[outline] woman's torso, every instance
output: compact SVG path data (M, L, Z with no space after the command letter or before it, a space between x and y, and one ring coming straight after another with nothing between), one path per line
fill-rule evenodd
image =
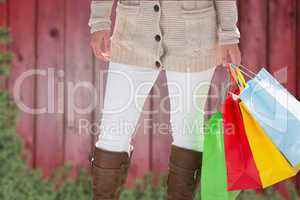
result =
M111 56L112 61L136 65L140 65L157 68L157 61L167 69L178 71L201 71L215 66L218 61L217 50L217 16L213 0L201 0L177 1L173 0L169 1L165 0L161 1L129 0L119 0L117 9L117 13L115 27L111 40L112 55Z

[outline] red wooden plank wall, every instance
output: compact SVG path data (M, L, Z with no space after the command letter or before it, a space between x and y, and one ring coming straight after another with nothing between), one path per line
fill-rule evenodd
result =
M4 3L0 4L0 27L5 26L7 26L8 21L7 14L7 8L8 10L7 4L2 4ZM7 85L7 78L1 77L0 78L0 90L6 89ZM0 43L0 50L1 52L5 52L6 51L7 47L6 45L1 45Z
M36 63L36 56L37 34L36 29L37 19L35 14L36 12L36 1L34 0L23 1L13 0L8 1L9 24L11 31L11 35L13 39L13 43L10 45L15 55L11 72L10 83L11 90L13 90L13 83L17 83L16 81L17 77L20 77L23 72L29 71L37 68ZM17 125L17 131L23 139L24 146L23 153L30 166L34 166L36 146L34 142L35 140L35 130L36 116L28 113L22 112ZM23 81L21 90L20 99L27 107L34 108L36 104L36 79L34 76L30 76L25 80Z
M52 169L63 164L64 148L63 144L64 144L63 138L64 134L63 129L64 124L63 117L63 113L57 112L58 99L62 96L58 96L57 84L59 83L59 77L55 75L54 79L50 76L59 74L57 70L64 69L65 59L65 39L64 8L65 4L64 1L56 0L44 0L43 2L37 1L36 6L36 14L37 18L36 27L37 35L36 40L37 44L36 55L36 65L38 69L43 70L48 74L37 76L36 89L36 108L43 109L43 113L38 115L35 122L35 166L42 168L45 175L48 175Z
M296 45L296 56L297 60L296 67L296 74L297 78L300 77L300 3L298 0L296 3L297 15L296 13L297 21L297 28ZM298 176L296 178L296 183L298 191L298 195L300 196L300 176L298 173ZM300 85L299 80L297 80L296 86L297 92L297 96L299 100L300 97Z
M94 77L93 60L92 53L89 49L89 32L86 26L89 16L89 12L82 12L82 10L89 10L89 4L84 0L66 0L65 5L65 28L66 26L65 35L66 35L65 42L65 82L73 85L70 89L66 88L65 92L70 92L74 94L64 95L71 98L65 100L69 103L65 103L67 116L65 116L65 134L64 143L65 161L73 161L76 167L83 166L87 168L89 165L88 158L91 148L92 138L88 131L79 129L80 120L87 120L92 121L92 113L82 114L76 113L74 109L70 106L74 104L81 109L87 109L88 105L92 105L93 97L93 90L89 90L79 85L88 84L93 86ZM74 20L74 16L76 16L76 20ZM71 102L73 98L74 102ZM71 66L73 67L66 67Z
M20 98L28 107L47 108L47 113L36 115L22 113L18 122L18 132L22 138L25 147L23 153L30 166L40 167L46 176L55 168L71 160L75 166L71 174L75 174L77 167L88 167L88 159L96 137L79 128L79 123L86 119L92 123L100 123L106 77L101 75L107 68L107 63L102 63L94 58L89 47L89 32L87 24L89 13L89 1L83 0L29 0L25 1L8 0L7 4L0 7L0 23L4 22L9 24L14 41L11 48L16 54L10 79L10 87L11 91L18 77L24 72L33 69L48 70L48 74L53 75L53 79L48 83L46 81L47 75L31 76L23 82ZM278 76L279 79L284 78L278 71L286 66L287 81L286 86L294 94L300 97L300 83L298 78L300 74L300 6L298 0L287 0L283 1L271 0L266 1L256 0L239 1L239 23L241 34L241 46L243 57L243 64L249 67L256 72L263 66ZM136 177L140 178L148 172L154 172L155 182L160 174L166 172L171 139L170 130L166 130L162 133L155 129L156 125L146 131L140 125L134 140L135 150L130 171L130 176L127 184L131 187ZM163 99L165 107L168 107L167 90L163 74L161 74L156 83L161 86L150 91L156 97L147 99L145 110L158 109L159 102ZM95 103L96 109L87 114L78 114L72 106L76 104L77 108L86 109L88 104L95 99L91 90L86 90L87 86L94 86L98 96ZM150 115L146 112L140 117L140 122L146 118L153 119L151 123L164 123L170 118L159 109L155 114ZM285 188L279 184L278 188L284 196ZM300 178L298 178L298 187L300 191Z

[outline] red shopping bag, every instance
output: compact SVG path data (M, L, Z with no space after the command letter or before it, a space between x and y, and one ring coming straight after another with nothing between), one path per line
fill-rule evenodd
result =
M224 136L225 154L227 169L227 174L228 190L234 190L255 189L262 188L262 184L260 178L251 150L249 144L245 130L241 111L239 107L239 103L237 98L234 98L234 94L239 94L239 90L237 90L233 93L229 94L223 106L223 116Z

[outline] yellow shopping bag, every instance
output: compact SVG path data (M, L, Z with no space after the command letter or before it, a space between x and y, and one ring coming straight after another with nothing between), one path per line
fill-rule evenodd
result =
M249 142L252 153L262 182L263 188L267 187L296 175L297 170L292 167L268 137L266 134L249 112L244 104L241 101L239 104L241 109L245 128L247 137Z

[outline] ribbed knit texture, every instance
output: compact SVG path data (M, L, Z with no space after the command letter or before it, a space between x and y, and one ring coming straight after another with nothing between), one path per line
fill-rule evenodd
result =
M215 0L215 2L217 10L219 22L219 44L228 44L235 43L237 42L237 38L240 38L240 33L236 25L238 18L237 6L235 0Z
M239 42L239 33L236 26L237 20L237 10L235 0L220 1L216 0L187 0L183 1L165 0L158 1L130 0L123 0L118 2L116 22L113 34L111 38L111 61L115 62L140 66L157 68L155 62L159 61L166 70L181 71L201 71L215 66L221 62L221 57L218 50L221 44L230 44ZM92 33L96 31L110 29L110 17L112 2L107 0L93 1L91 5L91 16L89 22ZM157 13L153 10L155 5L159 5L160 9ZM155 35L161 35L161 41L155 41Z
M107 0L103 0L105 1L91 1L90 19L88 24L91 28L91 32L94 32L102 30L106 30L110 29L111 25L111 21L110 17L112 5L112 2Z

